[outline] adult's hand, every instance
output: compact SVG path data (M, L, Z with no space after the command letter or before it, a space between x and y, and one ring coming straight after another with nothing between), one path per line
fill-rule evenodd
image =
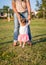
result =
M31 17L29 13L28 18L28 20L31 20Z

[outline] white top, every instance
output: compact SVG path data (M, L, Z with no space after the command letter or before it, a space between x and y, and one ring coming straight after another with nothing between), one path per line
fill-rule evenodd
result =
M27 10L26 4L25 1L19 0L15 0L16 8L18 12L23 12Z
M28 24L24 25L26 26L21 26L20 24L19 33L20 34L28 34Z

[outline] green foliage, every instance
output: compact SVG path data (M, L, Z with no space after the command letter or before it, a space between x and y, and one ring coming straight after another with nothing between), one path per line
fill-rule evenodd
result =
M42 18L43 16L43 12L41 11L40 10L37 14L38 18ZM41 15L41 13L42 13L42 14Z
M10 8L9 13L13 13L13 10L11 9Z
M39 0L36 0L37 4L36 5L38 7L38 11L40 11L40 12L38 12L38 17L42 18L43 17L43 18L46 18L45 12L46 13L46 0L41 0L41 2L39 3ZM42 11L42 12L41 12Z
M9 6L3 6L4 13L8 13Z

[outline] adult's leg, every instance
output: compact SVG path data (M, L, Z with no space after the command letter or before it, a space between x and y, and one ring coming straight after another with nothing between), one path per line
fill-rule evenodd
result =
M18 39L19 29L19 24L16 14L14 14L14 45L16 45Z
M31 33L30 26L28 26L28 31L29 39L31 42L32 38Z

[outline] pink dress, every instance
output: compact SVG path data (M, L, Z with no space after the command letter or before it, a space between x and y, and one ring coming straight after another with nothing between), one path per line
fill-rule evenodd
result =
M20 25L19 33L20 33L18 37L18 41L22 42L26 42L29 41L28 30L28 25L22 26Z
M29 41L29 38L27 34L20 34L18 37L18 41L25 42Z

